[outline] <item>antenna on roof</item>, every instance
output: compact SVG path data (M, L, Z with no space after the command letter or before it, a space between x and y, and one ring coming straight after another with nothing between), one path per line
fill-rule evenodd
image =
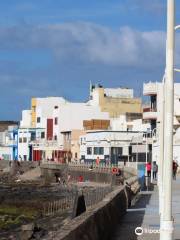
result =
M90 79L89 84L89 99L93 98L92 97L92 81Z

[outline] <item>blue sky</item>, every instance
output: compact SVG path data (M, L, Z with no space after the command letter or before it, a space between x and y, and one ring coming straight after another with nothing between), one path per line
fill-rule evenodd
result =
M106 87L116 87L123 86L135 88L135 96L142 96L143 82L152 81L160 81L163 74L165 62L166 14L166 1L162 0L90 0L2 0L0 3L0 71L1 93L0 100L1 104L0 113L0 119L3 120L7 119L20 120L21 116L21 110L30 108L30 101L31 97L56 96L63 96L69 100L76 101L85 101L88 96L88 89L90 80L94 83L100 83ZM180 65L180 48L177 43L176 56L176 65ZM176 21L180 23L180 4L177 0ZM180 42L179 32L176 36L176 43ZM179 77L177 74L176 80L177 82Z

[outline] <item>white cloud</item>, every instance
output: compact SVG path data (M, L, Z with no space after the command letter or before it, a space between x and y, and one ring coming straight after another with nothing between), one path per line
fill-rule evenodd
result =
M106 27L94 24L86 23L70 23L68 24L60 24L54 26L50 25L46 28L45 28L49 36L48 39L49 39L47 44L52 48L55 53L57 57L72 56L76 58L80 58L81 60L88 61L96 63L96 62L105 64L123 66L140 66L156 64L161 65L163 62L165 55L165 33L160 31L143 32L137 31L131 28L127 27L120 28L118 31L114 31Z
M9 28L0 29L0 48L7 49L16 50L36 48L37 49L46 49L51 50L56 61L67 62L75 61L80 62L100 63L110 65L130 67L132 66L136 67L161 66L165 61L165 44L166 34L162 31L155 31L143 32L127 27L123 27L115 31L107 27L95 24L84 22L79 22L75 23L68 23L52 25L36 26L25 25L23 26L16 26ZM178 50L177 59L179 59L180 52Z

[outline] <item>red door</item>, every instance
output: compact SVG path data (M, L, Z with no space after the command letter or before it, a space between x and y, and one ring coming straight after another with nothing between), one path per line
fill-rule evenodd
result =
M53 138L53 119L47 119L47 140L52 140Z

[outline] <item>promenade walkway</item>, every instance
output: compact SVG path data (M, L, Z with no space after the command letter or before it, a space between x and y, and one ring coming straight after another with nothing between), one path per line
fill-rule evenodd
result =
M159 240L159 235L158 231L160 227L159 210L159 206L158 189L156 185L154 185L154 190L151 192L144 192L140 193L140 197L134 206L129 209L127 213L123 218L120 224L116 228L112 237L111 240ZM178 176L176 181L173 179L173 201L172 205L173 205L174 228L175 228L174 233L174 240L180 240L180 176ZM143 230L143 235L135 235L135 229L140 226ZM152 233L148 232L150 230L156 231Z

